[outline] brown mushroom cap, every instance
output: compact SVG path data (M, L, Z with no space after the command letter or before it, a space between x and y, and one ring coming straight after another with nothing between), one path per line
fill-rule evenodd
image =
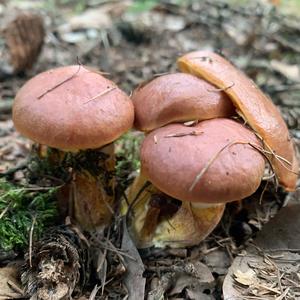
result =
M65 150L72 150L94 148L100 147L113 141L126 131L132 127L134 116L134 111L132 103L128 96L122 91L112 82L95 71L89 70L82 66L68 66L46 71L36 76L26 83L19 91L16 96L13 108L13 119L16 129L25 136L38 143Z
M288 129L279 111L269 98L244 74L222 57L210 51L198 51L190 53L178 59L178 67L183 71L205 79L220 88L224 89L225 93L229 96L236 107L241 113L254 131L260 135L266 145L265 149L273 151L277 155L290 162L290 165L272 155L269 156L279 181L285 188L288 192L294 190L296 186L298 168L299 168L292 141L289 134Z
M220 92L211 84L192 75L181 73L176 73L158 77L140 88L136 89L132 97L135 110L135 127L140 130L145 131L150 131L170 123L179 122L184 122L194 120L204 120L219 117L224 117L231 116L235 113L235 109L230 100L224 92Z
M221 118L203 121L193 127L188 127L181 124L171 124L153 131L146 136L141 148L141 164L142 174L147 178L161 191L177 199L184 201L211 203L222 203L242 199L254 193L260 184L264 172L265 162L263 156L250 145L240 143L251 143L261 148L261 144L253 132L233 120ZM213 159L212 163L191 191L190 189L198 174L206 167L208 162Z

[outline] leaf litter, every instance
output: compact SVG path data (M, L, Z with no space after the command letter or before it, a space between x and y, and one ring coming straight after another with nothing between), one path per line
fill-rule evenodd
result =
M223 287L224 295L224 299L233 299L237 298L246 299L275 299L279 300L284 299L290 300L300 298L300 249L294 249L299 246L299 239L300 235L299 226L299 218L297 218L300 212L300 208L299 203L292 203L280 211L277 216L266 225L254 240L240 255L236 257L225 279Z

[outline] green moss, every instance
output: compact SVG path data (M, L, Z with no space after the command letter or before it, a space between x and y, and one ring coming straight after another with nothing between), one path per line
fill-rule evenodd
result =
M107 175L110 179L113 174L105 174L108 173L104 165L104 161L108 159L109 155L102 152L101 149L95 149L83 150L76 152L63 152L54 148L47 147L47 153L45 157L40 156L37 149L33 149L29 161L28 167L29 173L29 181L34 182L39 179L46 177L51 177L67 183L70 179L70 170L79 171L86 171L95 177Z
M68 153L61 159L61 151L53 148L47 147L47 152L45 157L41 157L39 153L39 145L34 145L31 152L28 160L26 177L30 183L35 183L40 180L46 177L49 178L56 179L63 182L67 182L70 178L70 173L68 168L71 164L70 160L72 160L72 155ZM51 157L51 160L48 158Z
M121 165L122 163L127 164L129 161L132 165L132 170L138 170L140 167L139 152L141 143L144 137L144 134L140 132L136 131L131 131L125 134L115 142L116 153L117 157L122 158L120 161ZM117 164L117 170L122 166Z
M82 150L77 152L65 152L52 148L48 147L46 155L42 157L39 155L38 146L37 148L32 150L32 151L28 166L28 172L27 176L30 182L40 182L48 180L48 184L53 185L55 181L61 184L68 183L72 180L72 175L74 172L82 173L86 172L99 180L106 191L107 195L112 196L114 192L113 192L111 183L112 179L115 175L115 170L108 170L104 162L109 159L109 155L101 151L101 148L95 149Z
M21 250L28 246L30 229L35 218L34 231L34 238L38 238L48 225L55 223L58 215L58 212L55 198L56 188L52 188L42 191L34 191L29 188L19 186L15 186L1 178L0 183L0 249L5 251L14 250L16 251Z
M122 136L122 137L115 142L116 162L116 175L118 186L118 193L123 193L133 180L134 176L131 175L140 168L140 162L139 158L140 146L142 141L144 137L143 133L135 131L130 131Z
M159 2L158 0L135 0L129 8L128 11L132 13L139 13L151 10L160 3Z

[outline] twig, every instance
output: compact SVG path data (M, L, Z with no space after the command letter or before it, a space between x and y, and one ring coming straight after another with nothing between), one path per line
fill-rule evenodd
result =
M289 278L285 277L284 279L288 281L294 285L294 286L299 288L299 283L298 283L294 281Z
M83 103L84 105L87 104L92 101L99 97L101 97L112 91L116 89L116 87L110 87L108 88L104 91L101 92L93 97L87 101Z
M273 288L267 286L263 284L257 284L257 287L260 287L276 294L280 294L280 291L277 290Z
M74 224L71 223L71 219L68 215L66 218L66 222L68 219L70 223L65 225L69 225L70 227L78 236L86 245L89 249L90 245L90 244L88 240L82 232L79 227Z
M259 203L261 206L263 198L263 197L267 189L267 188L269 181L266 181L266 183L263 189L261 195L260 193Z
M11 280L8 280L7 283L13 290L23 296L25 296L24 291L23 289L19 287L16 283Z
M27 161L23 161L21 162L14 167L7 170L8 171L2 172L0 173L0 177L3 177L11 175L18 171L26 168L27 166Z
M264 145L267 145L270 150L270 151L263 149L265 148L260 148L256 146L252 145L251 146L264 153L267 154L274 156L285 169L294 174L299 175L300 173L298 172L296 172L290 169L282 163L284 162L290 166L292 166L292 163L283 157L276 154L274 152L267 144Z
M266 149L260 149L263 151L267 154L274 156L280 160L281 160L290 166L292 165L292 163L286 159L276 154L272 151L264 150Z
M198 132L194 130L188 133L184 133L170 134L163 137L165 138L179 137L190 136L197 136L202 134L205 132Z
M300 252L300 248L296 249L290 248L292 249L286 248L279 248L277 249L269 249L266 251L271 252L282 252L286 251L293 252Z
M107 254L107 248L105 248L103 253L102 254L101 258L97 265L96 271L99 272L100 272L100 271L102 268L106 258Z
M152 76L156 78L159 77L164 76L172 73L168 72L164 72L162 73L157 73Z
M94 73L100 75L107 75L105 76L111 75L111 74L107 72L103 72L98 70L96 70L87 66L82 66L83 68L87 70L91 73Z
M281 300L285 298L288 293L290 289L290 287L287 287L285 291L278 297L274 300Z
M0 220L1 220L10 207L12 202L9 202L9 203L0 214Z
M123 196L127 206L127 208L130 204L128 198L125 191L122 191L122 196Z
M102 286L97 287L99 286L95 285L90 295L89 300L94 300L96 296L96 295L100 289L101 287Z
M63 186L64 185L58 185L58 186L42 187L22 187L15 189L10 190L13 191L19 191L20 189L26 191L42 191L47 190L45 191L55 188L59 188Z
M226 148L236 144L247 144L252 147L263 155L267 160L273 172L275 173L272 165L271 162L264 152L264 149L262 149L256 145L248 142L236 141L232 141L234 142L230 142L223 147L213 156L211 158L207 163L203 169L197 174L190 188L189 187L189 192L191 192L208 169L211 165L216 159ZM274 176L275 180L277 179L276 176Z
M190 188L189 187L189 192L191 192L194 188L201 178L211 165L221 153L222 152L228 147L231 147L229 146L239 143L243 143L244 145L244 142L230 142L227 144L218 151L217 151L215 155L211 157L211 158L207 163L203 169L197 174Z
M103 246L104 248L106 247L106 249L117 254L117 255L120 259L123 263L124 261L123 255L124 256L130 259L134 260L136 259L125 252L123 250L116 247L114 245L109 239L106 239L107 242L112 248L107 247L108 246Z
M148 181L147 180L138 192L133 200L130 204L128 208L125 216L125 221L127 225L128 218L128 214L129 215L131 211L134 206L138 201L140 196L147 187L150 186L151 183Z
M216 89L210 90L212 89L207 89L208 92L220 92L225 91L234 86L235 84L233 81L231 85L230 83L230 85L223 88Z
M281 293L283 293L283 290L281 282L281 278L283 277L284 273L281 275L280 276L280 271L278 267L277 266L276 264L276 271L277 275L278 285L280 289Z
M36 220L36 216L33 216L32 223L30 230L29 241L29 265L31 269L32 267L32 252L33 236L34 227Z
M275 176L275 173L273 173L270 175L262 177L262 180L267 181L271 179Z
M43 93L36 98L39 99L40 99L50 92L54 90L65 83L71 80L79 73L81 66L79 63L78 69L75 73L61 82L57 84L51 88L48 89Z

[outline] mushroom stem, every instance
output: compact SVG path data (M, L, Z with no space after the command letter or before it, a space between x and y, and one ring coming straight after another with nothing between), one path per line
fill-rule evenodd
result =
M102 160L101 158L97 161L92 162L100 170L98 174L94 174L87 169L79 170L75 170L74 175L74 179L71 186L72 192L73 214L75 220L80 224L83 229L91 230L96 229L100 226L109 224L114 211L114 196L115 178L113 174L115 169L114 143L108 145L93 151L104 154Z
M225 204L204 204L192 203L185 201L181 201L174 199L158 190L154 185L150 184L140 195L136 202L131 203L141 188L145 184L146 179L143 175L139 175L135 180L128 193L128 199L132 207L132 211L128 211L131 215L129 228L138 248L144 248L152 246L161 247L169 246L175 248L195 245L202 241L208 235L209 235L219 222L223 214Z
M80 225L83 230L92 230L97 229L101 226L106 225L110 222L114 208L114 195L115 179L114 175L115 165L114 144L112 143L101 148L68 152L55 149L55 151L45 151L45 148L38 147L40 158L46 159L49 166L59 167L62 172L69 175L61 179L65 180L68 177L67 181L58 192L58 198L60 210L64 216L70 216L74 219L76 223Z

